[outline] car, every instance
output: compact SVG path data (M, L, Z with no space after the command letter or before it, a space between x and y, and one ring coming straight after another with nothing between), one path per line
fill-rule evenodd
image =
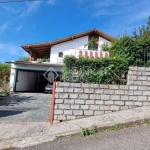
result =
M49 83L45 86L45 93L52 93L53 88L53 84Z

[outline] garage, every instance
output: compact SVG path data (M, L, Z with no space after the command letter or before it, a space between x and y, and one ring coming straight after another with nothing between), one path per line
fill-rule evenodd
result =
M19 62L15 62L11 63L11 68L10 83L10 87L11 91L16 92L44 92L45 88L46 85L51 82L51 83L54 81L60 81L61 79L61 77L62 65L42 63L23 62L17 61ZM53 74L53 78L52 80L52 76L49 76L49 74Z

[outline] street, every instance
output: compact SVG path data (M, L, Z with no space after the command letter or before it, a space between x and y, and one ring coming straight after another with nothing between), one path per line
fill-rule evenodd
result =
M52 142L46 143L41 144L36 146L25 148L23 150L66 150L149 150L150 148L150 125L145 125L147 126L137 126L119 130L120 131L111 131L103 133L98 133L98 134L94 136L82 137L75 137L77 136L70 137L66 137L59 139L56 140Z

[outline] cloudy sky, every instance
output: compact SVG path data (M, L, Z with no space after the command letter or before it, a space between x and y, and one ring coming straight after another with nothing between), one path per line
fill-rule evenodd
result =
M4 62L14 60L18 60L19 57L28 55L21 47L20 45L37 43L42 42L46 42L70 35L78 33L95 28L97 28L102 31L112 36L117 37L118 35L122 35L126 32L129 34L131 34L134 28L138 28L140 26L145 25L150 15L150 0L143 0L141 1L133 0L73 0L43 0L39 1L30 1L22 2L4 3L0 3L0 62ZM2 2L7 0L0 0Z

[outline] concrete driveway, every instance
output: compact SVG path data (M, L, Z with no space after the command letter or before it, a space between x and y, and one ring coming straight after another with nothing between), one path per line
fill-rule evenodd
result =
M0 121L6 121L4 120L11 121L43 121L48 122L50 118L50 112L51 98L51 94L39 93L16 93L7 97L2 100L0 100Z

